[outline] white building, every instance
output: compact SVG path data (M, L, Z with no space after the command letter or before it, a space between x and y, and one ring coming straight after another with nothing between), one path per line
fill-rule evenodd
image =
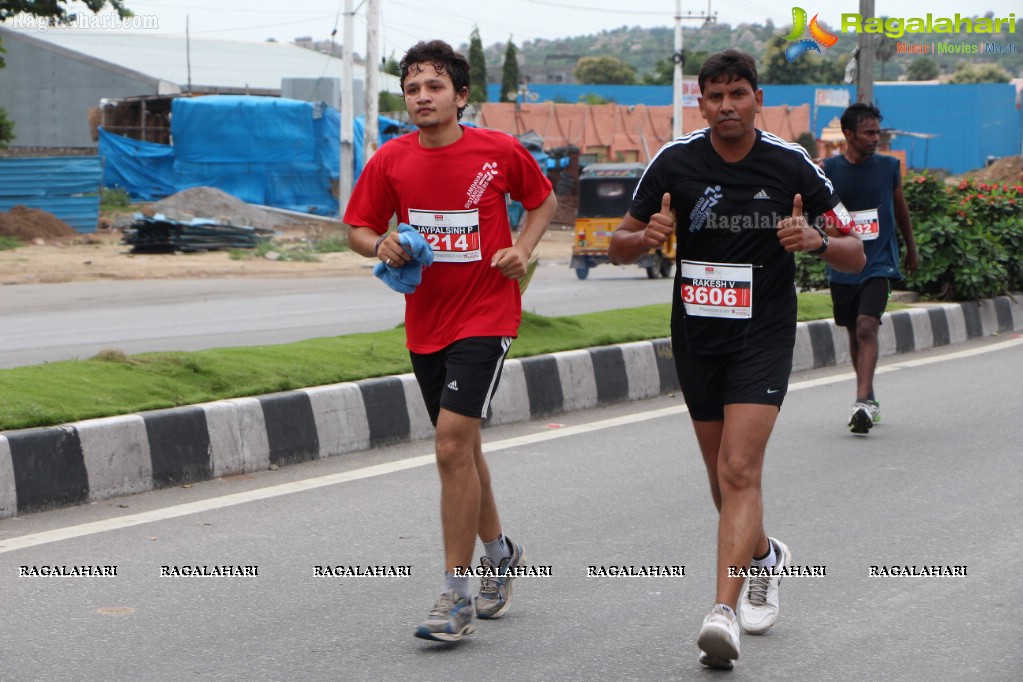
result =
M342 60L291 44L271 42L242 42L172 36L53 29L41 32L9 29L0 24L0 39L5 49L6 68L0 69L0 102L15 124L15 147L96 147L89 128L89 109L100 106L101 100L197 93L281 95L282 81L289 80L289 94L315 92L333 106L342 72ZM352 111L357 115L363 111L362 86L365 68L353 65L355 100ZM379 80L382 91L401 93L397 77L382 73ZM312 88L320 80L326 87Z

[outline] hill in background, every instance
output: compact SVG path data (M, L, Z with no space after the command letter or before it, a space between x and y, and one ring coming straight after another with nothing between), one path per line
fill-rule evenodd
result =
M646 28L624 26L595 34L550 40L541 39L517 44L521 74L532 83L575 83L572 73L579 58L591 56L612 56L624 61L636 70L638 80L656 73L659 61L670 59L674 49L674 27ZM776 26L768 19L765 24L743 23L735 26L725 23L716 23L697 28L683 26L683 44L690 62L685 73L696 73L701 53L712 54L731 47L737 48L756 56L761 63L773 39L784 38L791 26ZM1023 74L1023 19L1019 19L1014 34L997 34L992 38L997 42L1017 42L1017 53L986 57L949 54L926 55L938 66L940 75L948 76L955 72L956 64L964 59L973 64L989 61L999 65L1016 78ZM800 59L815 66L807 72L830 73L834 82L839 82L845 65L857 43L857 35L853 33L838 33L840 41L821 56L810 54ZM895 53L896 40L876 35L880 46L875 67L875 80L898 80L918 55ZM506 42L498 42L484 48L489 82L500 82ZM909 37L909 41L923 43L956 42L981 43L981 34L919 34ZM467 42L461 49L468 53Z

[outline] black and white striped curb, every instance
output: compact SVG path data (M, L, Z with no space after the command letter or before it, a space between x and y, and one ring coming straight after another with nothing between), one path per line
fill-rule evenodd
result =
M433 432L413 374L409 374L73 423L63 426L0 432L0 518L150 490L355 452L387 444L431 437ZM506 361L489 424L513 423L620 402L654 397L678 390L670 341L660 339ZM1023 329L1023 297L1001 297L975 302L921 306L885 314L880 333L880 353L884 356L963 342L970 339ZM847 332L827 320L798 324L793 371L849 363Z

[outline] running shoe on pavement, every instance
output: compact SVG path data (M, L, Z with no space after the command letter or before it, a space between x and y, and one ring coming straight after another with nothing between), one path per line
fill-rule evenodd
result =
M705 618L697 640L697 645L701 651L699 659L700 664L708 667L729 670L733 668L734 662L739 656L739 626L735 614L720 604L716 604Z
M763 576L749 576L740 595L737 615L743 629L746 633L757 635L767 632L776 622L779 610L779 586L782 575L767 575ZM774 545L777 561L773 571L777 572L791 565L792 557L789 549L784 543L772 538L768 540Z
M512 595L512 582L516 576L508 574L510 569L525 566L526 558L522 545L514 542L506 536L507 542L513 546L513 555L502 560L499 566L494 564L492 560L485 556L481 557L481 566L490 573L481 577L480 590L475 600L476 606L476 615L482 619L495 619L500 617L509 609Z
M860 434L864 435L868 433L874 422L874 419L871 412L871 406L868 402L860 401L854 404L852 414L848 425L852 434Z
M416 628L414 635L418 638L445 642L457 642L464 636L469 635L475 632L475 627L472 623L473 619L474 609L472 598L460 598L452 591L444 591L440 596L426 620Z
M879 402L876 400L870 400L866 402L868 403L873 423L875 424L880 423L881 419L881 414Z

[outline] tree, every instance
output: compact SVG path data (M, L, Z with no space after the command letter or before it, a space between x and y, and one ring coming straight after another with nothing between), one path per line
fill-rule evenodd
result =
M484 51L478 27L474 27L470 37L470 43L468 59L470 66L470 89L468 101L472 103L481 103L487 101L487 74Z
M673 85L675 64L669 58L656 61L653 72L642 75L642 83L649 85ZM709 52L703 51L692 52L688 50L683 50L684 58L683 75L698 75L700 68L709 56Z
M386 73L398 77L402 76L399 62L397 61L392 53L386 60L382 70Z
M606 98L596 93L586 93L579 96L579 102L589 105L599 105L613 103L614 100Z
M619 84L630 85L636 83L636 71L632 66L615 57L603 56L599 57L583 57L578 61L574 71L577 82L584 84Z
M955 84L992 83L1005 83L1010 81L1011 77L1006 71L996 64L987 64L973 65L965 61L961 61L957 64L955 73L948 82Z
M643 74L642 79L642 84L647 85L669 85L673 83L674 73L674 66L673 61L666 59L656 61L653 72Z
M684 60L683 69L683 74L693 76L698 75L703 63L709 58L710 53L706 51L691 51L683 49Z
M879 80L885 80L885 67L888 61L892 59L895 55L897 50L897 42L882 34L878 34L874 36L875 41L874 54L875 59L880 62L880 71ZM882 21L887 21L887 17L881 17Z
M896 41L886 39L879 42L875 50L875 59L880 62L880 69L879 80L886 81L885 72L886 63L891 60L896 54Z
M907 68L906 72L908 80L913 81L921 81L932 80L938 77L939 71L937 64L931 58L925 57L916 57Z
M784 36L776 35L770 39L766 46L762 62L763 66L759 71L759 78L761 83L780 84L808 84L816 82L818 69L811 59L809 55L805 55L790 63L786 60L785 51L787 44Z
M69 23L75 19L75 12L68 14L66 6L70 0L3 0L0 4L0 23L13 16L23 13L38 17L50 19L54 24ZM125 0L78 0L95 14L109 4L118 14L123 19L134 15L125 5Z
M380 91L378 97L378 112L401 112L405 109L403 97L397 94L384 91Z
M6 110L0 107L0 149L5 149L14 138L14 125L8 116Z
M811 131L806 131L797 136L796 143L803 147L811 158L817 158L819 152L816 137Z
M520 83L519 67L517 53L517 49L510 36L505 52L502 73L501 97L504 102L515 97L509 97L509 93L517 94Z
M763 67L759 71L760 83L779 84L837 84L843 81L845 62L842 58L834 59L813 54L806 54L789 63L784 53L788 43L783 36L778 35L771 38L766 45L762 61Z

